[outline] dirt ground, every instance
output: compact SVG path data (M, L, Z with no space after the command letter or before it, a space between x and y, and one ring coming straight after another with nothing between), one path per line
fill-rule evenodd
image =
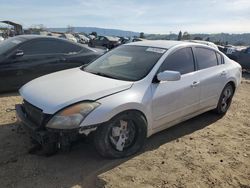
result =
M16 94L5 94L0 96L0 187L17 187L32 188L36 187L41 188L47 187L56 188L73 187L77 188L84 187L88 188L97 187L108 187L112 188L127 187L131 188L136 187L150 188L151 187L198 187L202 188L211 187L231 187L250 188L250 76L245 74L242 83L233 100L232 106L227 114L222 119L210 112L201 115L150 137L147 141L146 145L142 151L135 156L128 158L116 160L109 160L101 158L96 152L92 143L88 140L83 141L74 146L70 153L60 153L50 157L46 157L28 154L27 152L31 145L26 133L20 130L15 118L14 111L6 112L8 108L12 109L14 104L21 102L21 98Z

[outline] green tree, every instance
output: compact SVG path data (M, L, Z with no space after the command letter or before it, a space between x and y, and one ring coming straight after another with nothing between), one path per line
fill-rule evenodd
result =
M145 33L141 32L139 38L145 38L144 34Z
M183 33L182 39L185 40L190 40L191 38L190 34L186 31Z
M97 32L91 32L90 35L92 35L96 37L97 37Z
M177 38L178 41L182 40L182 32L180 31L178 35L178 40Z

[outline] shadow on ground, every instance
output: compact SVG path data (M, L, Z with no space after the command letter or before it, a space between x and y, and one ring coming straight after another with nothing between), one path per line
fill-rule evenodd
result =
M14 187L70 187L78 185L80 186L89 188L98 186L101 187L106 183L97 178L98 175L108 171L136 156L128 158L112 160L102 158L97 154L91 141L88 139L79 143L73 147L72 151L68 153L61 153L47 158L41 156L31 155L27 153L28 147L27 137L28 135L22 131L18 133L13 131L14 127L18 128L17 124L10 124L6 125L0 125L0 131L5 135L0 137L6 141L0 144L0 149L6 153L1 155L0 160L0 181L1 185L6 186L14 185ZM154 150L162 145L204 128L217 121L220 117L211 112L209 112L199 116L154 135L148 139L144 148L138 155L140 155L147 151ZM10 143L7 148L5 142Z
M0 98L4 97L8 97L19 96L19 93L17 92L13 92L9 93L0 93Z

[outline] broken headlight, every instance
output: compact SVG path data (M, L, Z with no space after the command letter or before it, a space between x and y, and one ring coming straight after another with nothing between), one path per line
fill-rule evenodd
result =
M81 102L83 103L76 104L66 108L60 111L52 117L52 119L48 122L49 123L45 126L49 128L60 129L71 129L79 127L80 123L85 119L88 114L100 105L100 103L94 102Z

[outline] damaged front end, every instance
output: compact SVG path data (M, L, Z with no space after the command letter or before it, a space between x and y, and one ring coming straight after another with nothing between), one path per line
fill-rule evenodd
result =
M48 114L44 114L41 109L36 107L24 100L22 104L18 104L15 106L16 110L16 114L18 121L22 124L24 128L29 134L35 146L34 148L39 148L40 152L47 156L55 153L59 150L65 151L69 151L73 142L78 140L81 136L87 136L91 132L95 130L97 126L80 127L64 128L66 127L60 128L51 128L47 126L51 120L52 121L55 116ZM33 150L32 148L32 153L34 153ZM51 125L56 125L55 123Z

